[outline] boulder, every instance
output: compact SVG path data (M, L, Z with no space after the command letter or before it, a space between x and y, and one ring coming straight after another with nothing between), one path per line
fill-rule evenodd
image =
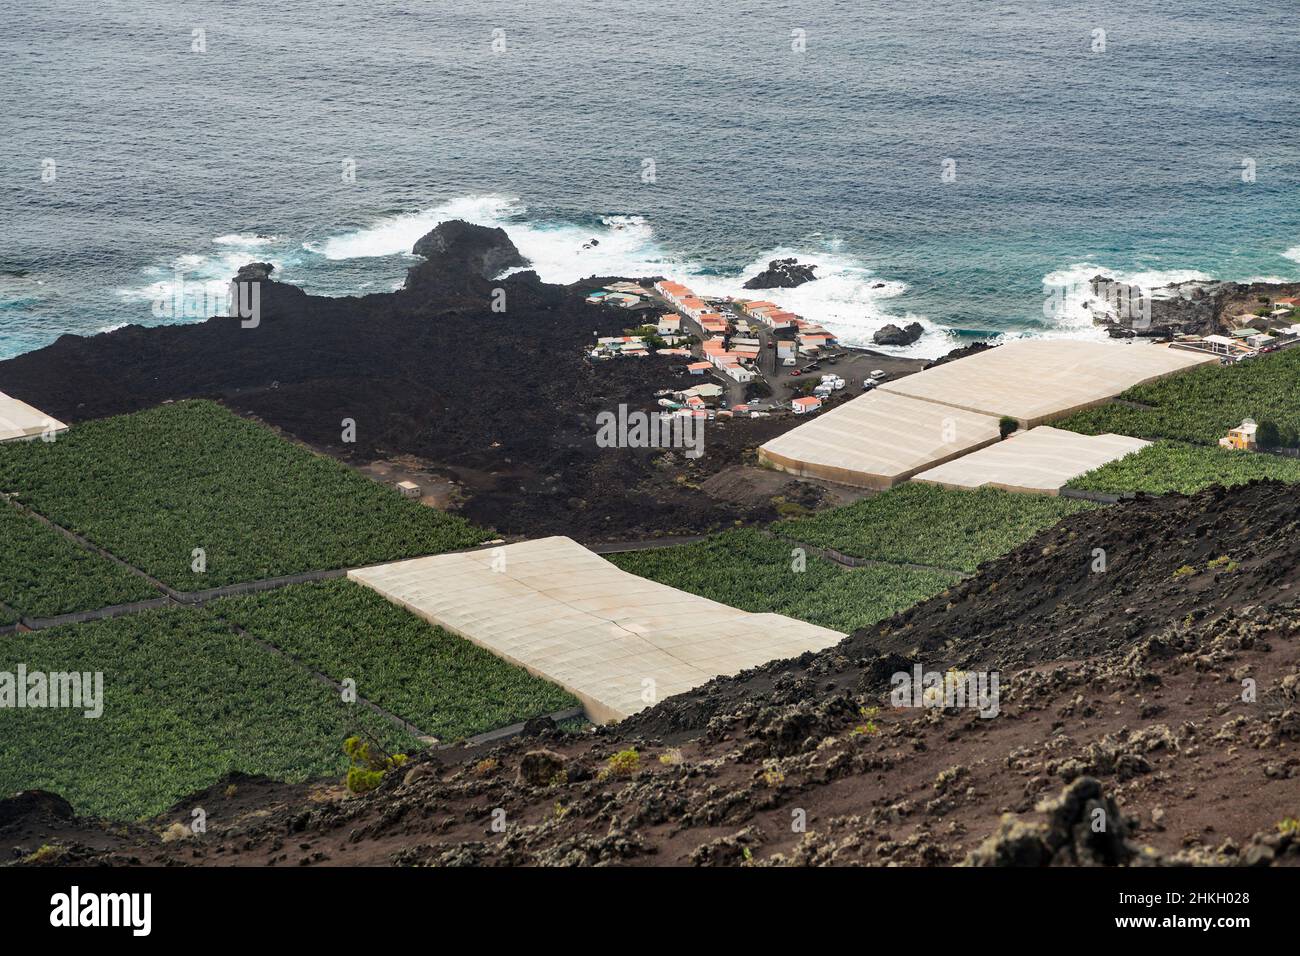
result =
M814 275L815 265L799 263L796 258L783 258L769 261L768 268L743 283L744 289L792 288L818 278Z
M520 763L517 776L519 783L534 786L548 786L564 773L568 760L562 755L546 748L526 752Z
M1063 790L1057 798L1044 801L1038 808L1047 818L1044 823L1023 822L1011 814L1004 815L996 832L970 853L961 866L1126 865L1139 856L1141 851L1130 839L1130 829L1113 798L1105 794L1098 779L1084 776L1077 779Z
M913 322L902 328L894 324L887 324L873 334L873 342L878 345L903 346L914 344L922 335L924 330L920 322Z
M19 824L34 826L52 826L73 821L75 817L74 809L66 799L49 791L35 789L21 791L8 798L0 799L0 831Z
M251 262L239 268L235 277L235 281L244 282L261 282L269 279L276 266L269 262Z
M498 227L486 227L457 220L452 220L440 224L416 242L412 249L413 253L445 268L458 267L466 269L483 279L490 279L507 269L528 265L528 260L522 256L504 230Z
M557 729L557 725L553 718L547 715L532 718L525 722L522 731L523 736L537 736Z

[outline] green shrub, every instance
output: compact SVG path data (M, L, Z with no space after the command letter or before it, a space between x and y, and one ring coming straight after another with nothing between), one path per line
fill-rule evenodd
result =
M346 740L343 748L351 763L346 778L346 786L350 792L358 794L367 792L376 788L388 771L402 767L407 761L407 755L399 753L391 755L384 751L377 741L364 740L354 735Z
M42 618L158 597L160 593L145 580L119 565L86 550L30 516L23 514L6 502L0 500L0 600L30 618Z

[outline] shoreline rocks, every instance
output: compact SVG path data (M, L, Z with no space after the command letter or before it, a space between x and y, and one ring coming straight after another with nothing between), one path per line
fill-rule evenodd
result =
M1297 295L1298 283L1188 281L1147 289L1098 275L1090 281L1090 297L1086 304L1095 325L1104 327L1112 338L1150 337L1165 338L1181 335L1213 334L1229 327L1229 319L1250 308L1260 296Z
M873 334L873 343L878 345L897 346L906 346L915 343L922 335L924 331L923 326L918 322L912 322L904 327L891 323L884 326Z
M817 266L809 264L800 264L795 257L771 260L766 269L743 283L743 289L792 288L816 279L814 272Z
M461 220L452 220L441 223L414 244L411 253L421 256L444 271L455 268L467 270L483 279L492 279L507 269L529 265L505 231L498 227L493 228L469 223ZM426 271L422 265L412 268L411 273Z

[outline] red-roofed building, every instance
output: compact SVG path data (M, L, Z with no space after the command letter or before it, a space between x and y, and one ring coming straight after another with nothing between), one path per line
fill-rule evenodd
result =
M793 400L792 405L795 414L805 414L813 412L820 408L822 403L820 398L812 397L801 397Z

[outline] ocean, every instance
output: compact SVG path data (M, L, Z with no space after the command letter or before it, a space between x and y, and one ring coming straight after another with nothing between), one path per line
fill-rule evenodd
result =
M545 280L569 282L594 274L668 274L706 293L732 293L769 259L790 254L820 264L819 281L766 295L861 345L886 322L921 321L926 334L902 353L930 357L978 336L1097 336L1076 294L1098 272L1151 286L1182 278L1300 279L1300 24L1293 1L1034 2L805 0L795 3L592 0L458 0L215 2L29 0L7 7L0 48L0 358L45 346L64 333L90 335L126 324L198 320L157 308L177 291L226 281L243 262L271 260L280 278L318 294L370 293L400 286L416 238L451 217L504 227ZM1057 286L1072 290L1063 309L1044 309Z

